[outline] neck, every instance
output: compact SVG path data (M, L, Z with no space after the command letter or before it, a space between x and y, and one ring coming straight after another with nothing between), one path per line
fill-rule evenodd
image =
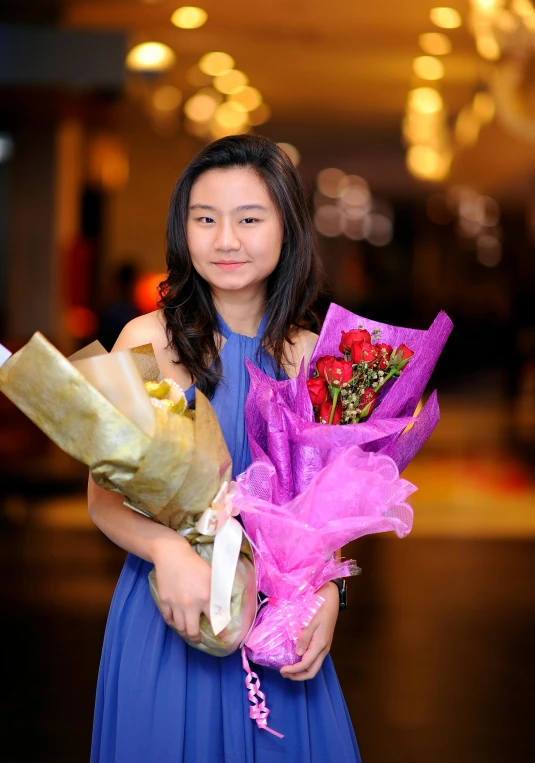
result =
M220 292L213 289L213 297L216 308L229 327L233 332L252 337L256 336L265 310L266 300L265 290L247 293L241 292Z

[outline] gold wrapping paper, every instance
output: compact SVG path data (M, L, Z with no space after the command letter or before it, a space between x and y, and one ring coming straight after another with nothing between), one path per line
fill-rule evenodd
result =
M102 487L123 494L126 505L183 534L203 558L211 562L214 536L201 536L192 529L199 515L209 506L223 482L231 479L231 459L214 411L206 397L197 390L195 418L152 406L143 382L162 380L151 345L109 354L97 342L83 349L68 360L38 331L26 345L0 366L0 390L64 451L88 466L96 483ZM215 636L207 619L201 623L203 640L199 648L219 656L232 653L240 644L253 621L256 604L256 586L250 546L244 536L231 599L230 642L224 642ZM159 604L154 574L149 582L155 601Z

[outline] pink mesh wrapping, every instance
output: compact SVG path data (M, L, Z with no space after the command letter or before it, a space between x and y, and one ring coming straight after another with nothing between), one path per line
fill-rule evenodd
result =
M258 664L277 669L300 660L295 651L295 642L321 605L323 599L315 593L328 580L353 574L356 565L350 561L338 562L332 557L337 550L352 540L367 534L392 530L401 537L411 531L413 514L405 499L416 489L413 485L400 477L395 462L389 457L365 452L354 446L343 450L334 460L316 474L304 492L281 506L273 502L277 484L275 467L262 462L253 463L245 473L238 478L242 491L237 500L244 525L255 551L258 587L268 598L258 615L254 627L244 643L248 657Z

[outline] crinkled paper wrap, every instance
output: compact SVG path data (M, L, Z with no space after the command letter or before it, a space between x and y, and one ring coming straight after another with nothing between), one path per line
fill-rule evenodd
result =
M25 346L0 365L0 390L65 452L88 466L96 483L104 488L124 495L126 505L177 531L186 531L193 526L197 517L208 507L223 482L230 479L232 462L214 411L206 397L197 390L195 419L153 407L142 381L160 380L161 376L150 345L109 354L96 342L68 360L38 331ZM256 589L254 570L250 548L245 538L232 594L231 640L226 643L215 637L208 622L204 623L202 649L218 655L229 654L239 647L253 620ZM207 536L204 543L193 544L194 549L202 549L202 557L210 560L214 537Z

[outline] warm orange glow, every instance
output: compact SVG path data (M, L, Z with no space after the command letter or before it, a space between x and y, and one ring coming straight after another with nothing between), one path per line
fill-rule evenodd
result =
M167 70L174 65L176 58L174 51L168 46L162 43L156 42L147 42L138 45L131 49L127 55L126 62L126 67L132 71L151 72L162 72Z
M461 26L462 20L458 11L450 7L436 7L431 9L430 14L430 19L436 26L447 29L455 29Z
M424 52L430 55L446 55L450 53L452 49L452 42L445 34L437 32L423 33L419 37L419 45Z
M248 84L248 80L247 76L242 71L234 69L232 69L214 78L214 87L219 91L225 94L232 94Z
M479 54L484 58L491 61L495 61L499 59L501 55L501 49L496 39L491 32L487 33L481 34L476 37L476 47Z
M440 153L436 150L428 146L420 145L410 147L407 153L407 166L411 173L417 177L428 180L441 180L445 178L449 172L450 158Z
M250 86L243 86L234 91L229 100L230 100L244 111L253 111L261 105L262 101L262 95L258 89Z
M471 108L465 107L460 112L457 118L455 126L455 136L457 141L460 145L467 146L472 145L476 143L479 135L480 123Z
M271 114L271 110L266 103L262 103L258 108L253 111L249 113L249 121L251 125L256 126L261 125L270 120Z
M248 123L247 113L244 112L235 108L231 102L225 102L218 106L214 116L214 119L217 124L223 128L227 129L238 130Z
M496 105L494 99L491 94L485 91L479 91L474 96L472 109L477 118L483 123L490 123L494 117L496 109Z
M229 54L222 52L211 52L204 55L200 60L198 66L202 72L213 77L223 74L234 67L234 59Z
M80 339L86 339L95 335L98 327L98 320L96 314L88 308L83 306L73 306L67 310L66 317L67 329L73 338Z
M203 93L198 93L187 100L184 106L184 111L187 117L193 121L198 122L207 122L212 118L217 108L218 104L216 100L211 95Z
M287 155L290 159L294 166L298 166L300 162L300 154L297 148L291 144L282 142L277 144Z
M422 79L431 80L438 80L444 77L444 65L440 60L432 56L421 56L414 59L413 64L413 70L416 75Z
M319 173L316 180L317 186L323 195L329 198L337 198L339 194L341 185L346 174L341 170L337 168L326 168Z
M208 17L207 12L202 8L190 6L185 6L177 9L171 16L171 22L177 27L185 29L194 29L203 26Z
M438 112L442 109L443 105L442 97L438 91L430 87L420 87L409 92L408 102L411 110L421 114L432 114Z
M158 285L167 278L167 274L162 272L150 272L142 275L137 280L134 291L134 301L139 310L143 313L148 313L157 309L157 303L159 299Z
M154 108L160 111L172 111L180 105L182 98L181 91L176 87L168 85L159 87L154 93L152 101Z

